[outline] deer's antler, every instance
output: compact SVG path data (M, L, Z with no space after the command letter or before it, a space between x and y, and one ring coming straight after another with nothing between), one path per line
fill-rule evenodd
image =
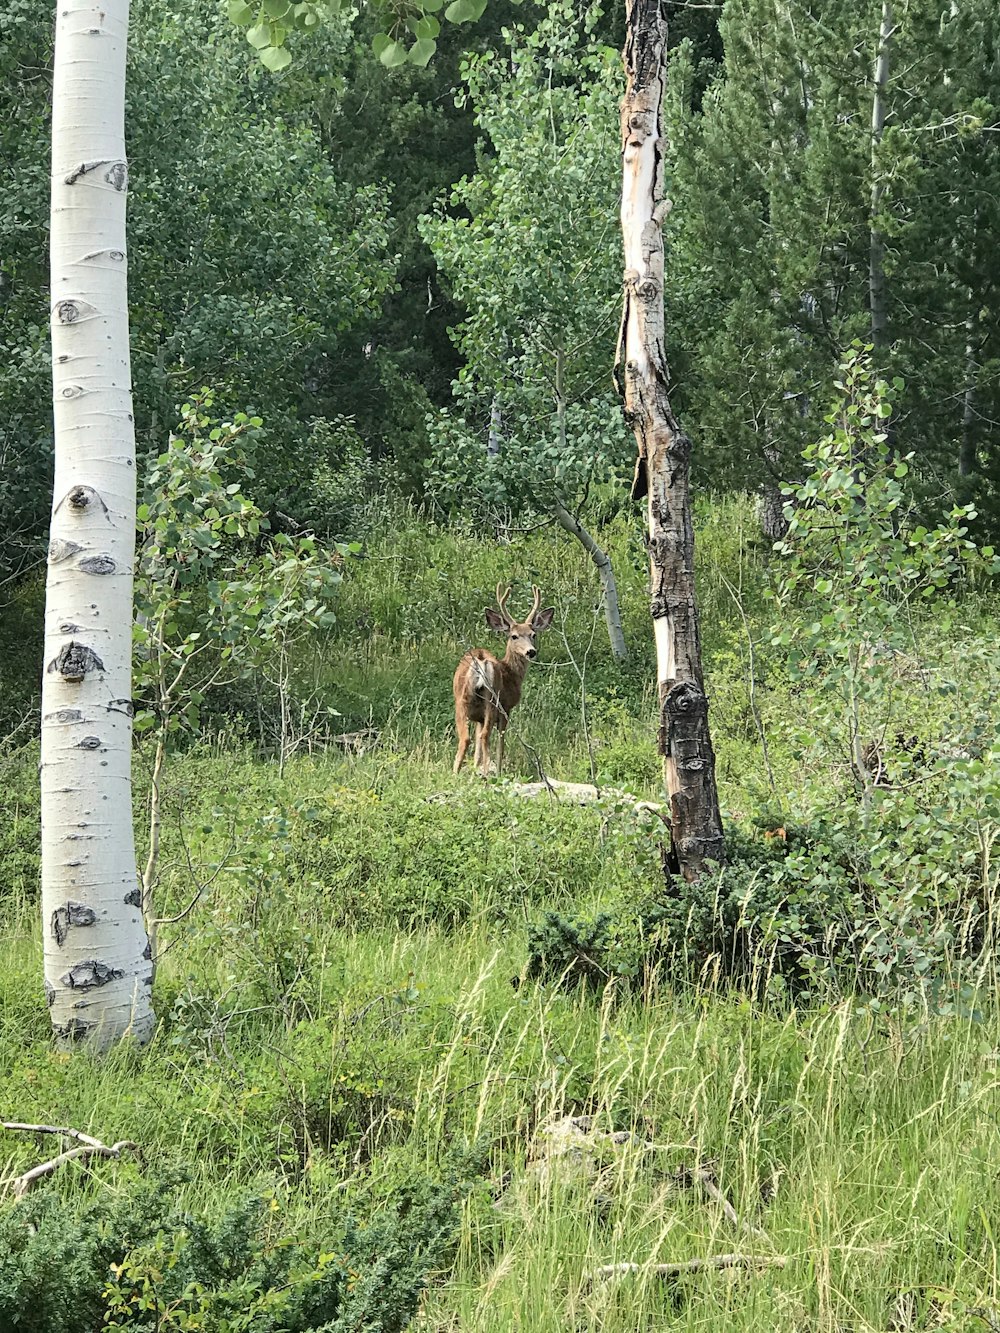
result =
M541 600L541 589L537 586L533 585L533 605L526 620L529 622L533 621L540 608Z
M509 585L505 590L501 582L496 585L496 595L497 603L501 616L505 618L509 624L514 624L513 620L506 607L506 603L511 595L511 588Z

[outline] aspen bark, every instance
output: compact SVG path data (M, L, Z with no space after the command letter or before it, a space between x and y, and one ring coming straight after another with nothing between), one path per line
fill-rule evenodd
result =
M42 885L45 987L54 1030L59 1041L103 1050L127 1034L145 1041L153 1029L151 958L143 922L132 825L131 790L131 639L136 487L127 305L124 107L129 0L63 0L57 11L54 72L51 219L51 309L55 450L55 476L47 575L41 747Z
M973 475L978 469L977 447L975 433L976 410L975 404L977 368L975 337L975 316L971 310L974 294L970 291L969 295L970 311L965 323L966 338L965 349L965 385L962 397L963 404L958 472L964 478Z
M487 444L487 458L499 457L501 450L502 416L499 400L495 394L492 402Z
M612 653L617 662L626 662L628 655L622 627L617 585L611 559L575 515L570 512L557 494L554 505L554 515L560 526L580 543L595 565L601 582L604 613ZM563 457L567 452L566 398L564 388L565 354L560 350L556 357L556 379L555 383L558 435Z
M581 523L560 501L556 500L554 510L556 520L566 533L574 537L589 555L597 570L601 584L603 605L610 646L615 660L619 662L627 661L628 654L622 627L616 580L610 557Z
M886 96L890 72L890 45L894 28L891 0L883 0L878 46L874 71L874 91L872 107L872 133L870 154L871 170L871 185L869 255L869 295L872 343L878 352L886 346L888 321L885 276L885 245L878 218L883 192L879 153L886 117Z
M703 678L694 578L694 540L689 485L690 442L671 410L665 349L663 219L669 206L663 195L664 155L661 121L667 35L666 0L626 0L625 93L621 108L623 175L621 214L625 264L623 310L615 374L623 398L625 418L635 432L638 452L632 498L647 500L652 614L656 647L660 712L659 743L671 813L671 865L690 881L702 874L707 860L723 862L725 850Z

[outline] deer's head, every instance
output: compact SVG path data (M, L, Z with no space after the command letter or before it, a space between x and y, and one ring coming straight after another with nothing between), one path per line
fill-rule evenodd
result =
M554 608L540 609L541 593L539 587L533 587L534 601L528 617L523 621L515 621L506 608L511 589L498 584L496 591L498 609L487 608L485 612L486 622L491 629L506 636L508 656L519 656L529 661L537 657L536 635L550 626L554 615Z

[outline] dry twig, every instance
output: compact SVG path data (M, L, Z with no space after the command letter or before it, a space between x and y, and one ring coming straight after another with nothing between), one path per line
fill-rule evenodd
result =
M740 1218L731 1202L716 1182L714 1172L709 1165L700 1165L693 1170L683 1168L676 1174L681 1184L697 1184L707 1198L719 1207L730 1224L736 1231L745 1230L762 1239L767 1239L766 1233L762 1229L751 1222Z
M706 1270L721 1270L733 1268L784 1267L788 1261L785 1256L769 1256L729 1253L682 1261L648 1265L635 1262L623 1262L601 1266L589 1276L589 1283L631 1273L648 1272L664 1280Z
M69 1149L15 1177L3 1182L10 1187L14 1198L21 1198L41 1179L52 1173L68 1161L96 1156L110 1158L118 1158L124 1149L135 1150L139 1145L123 1139L110 1146L83 1132L71 1128L18 1122L0 1122L0 1127L9 1131L54 1134L78 1141L79 1147Z

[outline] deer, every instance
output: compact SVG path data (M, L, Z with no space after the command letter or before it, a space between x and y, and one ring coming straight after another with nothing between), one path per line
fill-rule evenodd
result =
M497 608L486 608L485 617L488 628L507 636L506 652L501 660L485 649L472 649L462 657L453 678L458 748L452 772L459 774L469 746L469 722L476 722L475 764L484 778L490 773L489 747L492 730L496 728L498 735L497 772L502 770L504 733L512 711L520 701L523 683L529 663L537 657L536 635L551 626L555 608L540 609L541 591L533 586L533 606L525 621L515 621L505 606L512 591L498 583L496 590Z

